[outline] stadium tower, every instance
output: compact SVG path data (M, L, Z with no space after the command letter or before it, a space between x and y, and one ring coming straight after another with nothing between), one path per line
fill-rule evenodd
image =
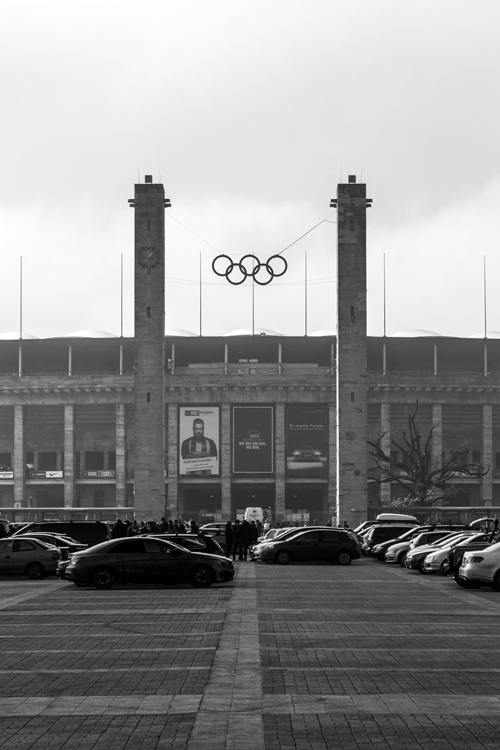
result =
M135 216L134 297L135 340L134 345L134 407L135 459L134 473L135 489L135 515L138 520L158 519L164 515L165 501L165 399L164 376L165 340L165 232L164 209L170 204L165 199L163 184L153 184L152 177L147 174L144 184L136 184L132 204Z
M367 353L366 336L367 332L366 247L366 207L372 201L366 199L366 184L357 184L355 175L349 175L347 184L339 184L337 188L337 199L331 202L337 206L338 227L337 266L337 334L336 379L336 480L337 518L339 523L346 523L353 528L366 518L368 504L367 499Z

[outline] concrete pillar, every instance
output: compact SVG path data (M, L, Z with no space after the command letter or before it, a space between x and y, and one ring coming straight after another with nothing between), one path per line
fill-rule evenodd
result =
M275 468L275 518L276 522L283 522L285 515L285 470L286 466L285 435L285 404L281 402L276 404L275 410L276 416Z
M349 184L339 184L337 191L337 346L336 369L337 433L336 455L337 459L337 516L340 523L347 522L349 526L355 527L367 517L368 508L367 493L367 450L366 311L366 184L356 184L356 176L349 176Z
M135 448L135 515L139 520L158 519L165 513L165 400L164 377L165 349L165 238L164 217L165 195L163 185L153 183L149 176L144 184L136 184L133 199L135 225L134 300L134 426Z
M75 406L67 403L64 407L64 508L71 508L75 506L75 471L74 467L75 461Z
M482 409L482 446L481 463L485 468L490 467L489 472L482 478L481 493L481 498L483 502L492 502L493 498L493 464L494 460L493 451L493 436L492 413L492 404L483 404Z
M381 447L386 454L390 455L391 447L391 436L390 413L390 403L386 402L381 402L380 425L382 438L381 443ZM380 484L380 506L387 506L390 504L391 496L391 482Z
M15 405L14 410L14 451L13 460L14 482L14 503L18 503L22 504L24 500L24 490L26 471L26 416L25 407L21 405Z
M231 476L231 405L224 403L221 407L221 421L220 454L221 490L221 505L222 521L232 520Z
M336 467L336 435L337 431L336 416L336 404L331 402L328 406L328 428L329 432L328 439L329 450L328 455L328 513L332 521L333 525L337 525L338 521L337 513L336 496L337 490L336 486L337 482Z
M437 466L442 464L442 452L443 448L442 443L442 404L432 404L432 425L435 429L434 430L431 451L432 449L432 456L433 464Z
M116 502L116 507L124 507L126 503L126 408L125 404L119 403L116 404L115 429L116 435L115 439L116 461L116 484L115 488Z
M168 485L168 498L167 503L171 518L176 519L179 513L178 496L178 408L176 404L169 403L167 407L168 431L167 463Z

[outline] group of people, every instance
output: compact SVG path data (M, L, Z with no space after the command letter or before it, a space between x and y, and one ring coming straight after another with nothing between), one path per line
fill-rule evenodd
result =
M180 520L166 520L163 516L159 523L152 520L147 522L141 521L137 522L135 519L132 521L118 519L111 529L110 536L113 539L125 537L130 537L143 534L184 533L188 533L199 534L199 528L195 521L191 520L187 526Z
M224 529L225 535L226 552L228 557L232 556L234 562L237 556L239 561L247 561L249 547L256 542L258 538L263 532L263 527L260 521L252 519L250 522L246 520L240 522L238 519L234 522L228 521Z

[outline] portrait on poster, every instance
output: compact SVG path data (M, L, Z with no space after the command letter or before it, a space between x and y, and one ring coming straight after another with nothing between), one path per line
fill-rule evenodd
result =
M219 475L219 443L220 407L187 406L179 408L179 475Z

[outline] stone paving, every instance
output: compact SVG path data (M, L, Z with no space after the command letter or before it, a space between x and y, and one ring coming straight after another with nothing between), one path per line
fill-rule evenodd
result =
M466 591L442 576L427 576L363 559L349 566L311 565L270 566L238 562L236 582L199 591L188 587L116 587L107 592L80 588L52 579L36 582L21 578L0 579L0 749L5 750L224 750L403 750L500 749L500 595L490 589Z

